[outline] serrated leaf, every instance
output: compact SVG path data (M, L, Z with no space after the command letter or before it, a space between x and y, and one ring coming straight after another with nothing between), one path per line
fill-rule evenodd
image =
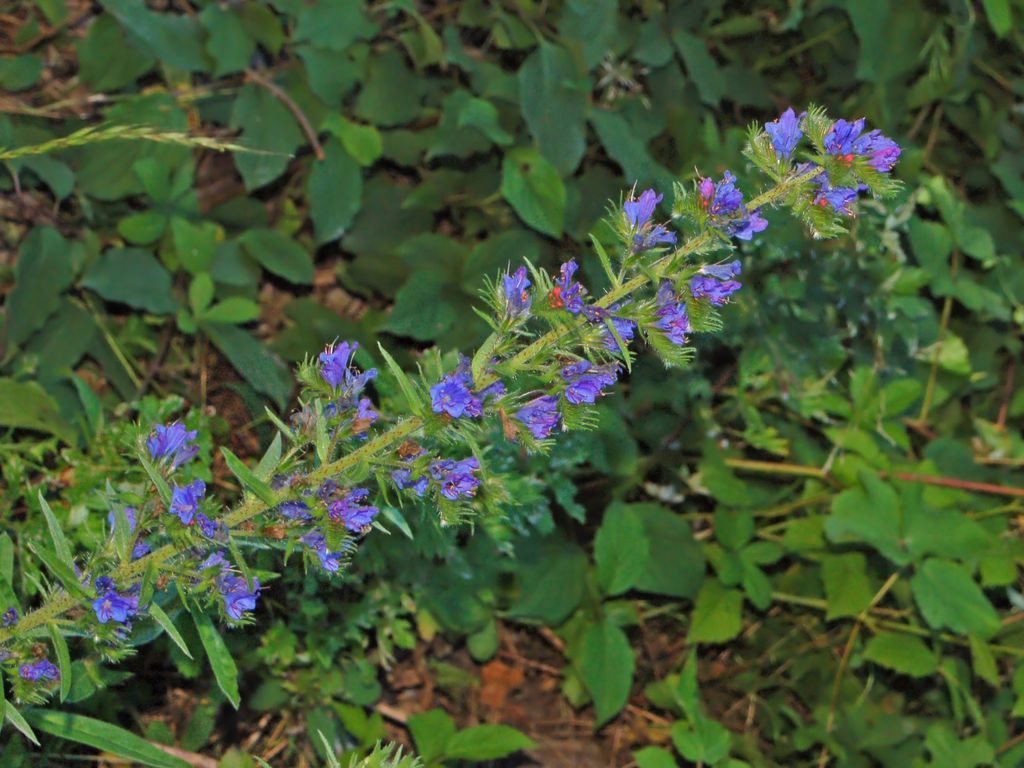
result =
M233 707L237 710L240 705L240 695L238 689L238 672L236 664L228 649L220 632L207 614L194 609L191 613L198 634L207 656L219 687Z
M982 639L989 639L1001 629L1001 623L998 614L965 567L951 561L930 558L920 566L911 581L911 588L915 601L928 624L936 629L947 628L963 634L973 634Z

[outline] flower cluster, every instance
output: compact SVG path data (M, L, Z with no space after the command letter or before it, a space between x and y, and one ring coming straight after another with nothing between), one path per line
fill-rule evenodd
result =
M112 620L116 622L130 626L129 621L138 611L138 600L136 594L128 593L123 594L116 591L113 580L105 575L95 580L95 587L99 595L92 604L97 619L101 624L105 624Z
M713 228L721 230L724 234L742 240L751 240L754 234L766 230L768 223L760 214L760 209L749 210L743 203L743 194L735 186L736 177L730 172L726 170L722 180L716 183L711 178L703 178L699 181L698 188L700 205L706 213L708 222Z
M484 410L484 403L489 398L500 398L505 392L504 385L497 381L478 392L474 392L469 358L462 357L459 366L430 389L433 413L444 414L454 419L466 416L473 417L482 417Z

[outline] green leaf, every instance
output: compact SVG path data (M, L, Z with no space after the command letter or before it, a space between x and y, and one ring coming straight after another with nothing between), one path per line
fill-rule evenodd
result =
M70 285L73 278L72 247L56 230L49 227L36 227L29 232L21 246L14 272L15 285L6 298L7 342L12 345L20 345L45 323L46 319L57 309L60 296Z
M600 586L606 596L613 596L631 589L644 573L650 556L648 542L642 523L629 506L612 505L607 511L595 539L595 558Z
M929 625L937 629L946 628L962 634L973 634L983 639L988 639L995 635L1001 627L1000 617L965 567L953 562L932 558L925 561L917 571L911 581L912 593L920 611Z
M392 311L380 329L399 336L404 336L421 341L436 340L454 325L458 316L456 310L444 297L448 284L446 277L434 271L424 271L420 270L415 272L397 293Z
M55 400L36 382L17 382L8 378L0 378L0 426L43 431L55 435L68 443L75 443L77 433L61 414Z
M40 545L31 545L31 549L34 553L60 582L69 593L82 598L86 593L73 569L68 567L62 559L49 549Z
M211 322L233 324L243 324L257 319L260 315L260 305L250 299L239 296L232 296L216 304L204 312L201 318L203 322Z
M293 36L294 42L306 42L325 49L340 51L347 49L357 40L372 38L377 30L377 25L367 18L365 11L358 3L352 3L341 0L334 0L309 4L304 3L298 5L297 22Z
M13 704L7 701L4 710L4 717L19 731L34 744L38 747L40 744L32 728L23 716ZM1 697L3 692L0 692Z
M969 643L973 668L976 676L986 681L995 688L1000 687L1000 673L992 650L987 643L974 635L970 635Z
M557 169L533 149L519 148L506 152L503 162L501 193L524 222L535 229L554 238L561 237L565 223L566 191Z
M188 768L188 763L164 752L140 737L120 727L89 717L69 712L39 709L26 711L26 719L38 729L54 736L90 746L140 764L157 768Z
M161 628L166 632L168 636L188 659L194 659L184 639L171 619L157 603L151 602L147 608L148 613Z
M577 168L585 150L585 117L588 107L589 84L581 85L582 75L576 67L570 54L560 46L543 42L525 61L518 72L519 91L523 117L543 156L560 174L569 175Z
M50 623L47 628L57 657L60 672L59 695L61 703L66 700L71 687L72 677L71 661L67 643L56 624Z
M176 256L183 267L192 275L209 271L212 265L220 229L216 224L206 221L196 224L176 216L170 224Z
M715 765L728 755L731 745L731 735L719 722L698 714L691 722L679 721L673 724L671 731L673 743L680 754L690 762L700 765Z
M689 638L690 642L699 643L721 643L730 640L738 635L742 627L742 610L743 596L740 591L726 588L717 579L710 579L705 581L698 595L691 619Z
M392 375L398 383L406 400L409 411L414 415L423 415L426 404L404 371L397 363L383 346L378 341L378 349Z
M635 585L637 590L678 598L692 598L697 595L704 578L705 570L705 559L701 547L693 538L692 528L684 519L659 505L651 503L629 505L632 512L641 522L648 544L649 558Z
M0 534L0 580L6 581L9 584L13 583L14 563L14 544L8 533L4 532Z
M646 747L632 755L638 768L677 768L677 762L670 752L658 747Z
M726 80L721 70L708 51L706 40L681 29L675 29L672 33L672 40L685 64L690 81L694 83L702 101L712 107L717 106L726 91Z
M628 639L620 627L604 619L597 623L588 625L584 634L580 653L577 663L580 675L594 701L595 715L595 729L599 727L617 714L626 704L632 683L635 661Z
M1012 28L1012 14L1010 0L981 0L990 25L997 36L1001 38L1006 36Z
M293 385L291 374L287 367L261 343L255 339L246 331L235 326L217 323L204 323L204 330L217 347L255 390L270 397L282 410L291 393Z
M477 98L471 98L461 106L458 113L457 124L459 128L473 127L480 131L493 142L501 146L505 146L513 142L513 136L503 129L499 122L497 109L488 100Z
M519 540L515 546L517 557L516 565L520 598L509 608L508 618L537 621L549 626L559 626L579 604L583 596L588 558L580 547L559 534L544 537L534 536ZM559 589L550 589L555 584L559 585Z
M275 504L277 500L274 492L269 485L262 480L251 470L234 454L226 447L221 447L221 452L229 469L244 487L248 491L265 503L271 505Z
M172 493L165 479L156 467L144 453L140 451L137 456L144 469L156 488L161 499L165 507L169 507L171 501Z
M413 738L418 753L422 759L428 763L435 761L445 756L448 744L455 735L456 729L454 721L442 709L434 709L409 717L408 726Z
M168 222L166 214L156 210L147 210L125 217L119 221L117 227L118 231L129 243L143 245L153 243L161 237L166 229Z
M393 127L412 122L420 113L425 81L409 70L401 53L393 47L387 47L370 59L365 79L362 83L355 105L355 113L365 121L380 127Z
M152 56L130 44L121 26L112 16L98 13L88 26L84 37L76 45L79 77L96 92L115 91L130 84L153 67L154 61Z
M672 186L673 176L665 168L656 161L650 153L645 142L634 128L621 113L596 108L589 119L609 156L622 168L627 183L640 185L653 184L667 189Z
M70 546L56 517L40 490L38 496L40 507L46 521L55 552L60 559L70 570L74 571L74 563Z
M830 620L845 616L855 616L867 609L875 593L871 586L867 572L867 560L862 553L848 553L846 554L826 555L822 560L822 574L827 602L826 620Z
M309 253L295 241L277 230L267 229L250 229L240 238L240 242L251 257L257 261L268 271L296 284L312 284L314 272L313 261Z
M829 539L836 544L857 543L867 543L898 565L903 565L911 561L902 538L900 503L895 491L891 486L870 472L861 472L860 487L846 490L834 498L831 513L825 523L825 532Z
M480 725L456 732L448 741L444 754L445 758L452 760L466 760L476 762L500 759L521 750L536 748L536 743L518 730L507 725Z
M292 114L275 96L265 89L253 84L247 84L241 89L233 107L230 124L233 129L241 129L241 145L261 152L234 152L235 163L243 179L247 191L255 190L277 179L285 170L294 151L304 143L303 135Z
M191 72L208 70L208 60L201 44L203 38L197 20L193 17L171 13L159 13L149 10L140 0L101 0L101 5L116 18L128 30L143 41L145 49L151 51L163 62L171 66Z
M321 128L331 133L340 140L348 154L364 167L372 165L381 155L383 151L383 143L379 130L373 125L363 125L348 120L338 113L331 113L322 121Z
M196 610L191 613L198 634L209 661L219 687L233 707L237 710L240 705L240 697L238 689L238 671L235 663L220 632L206 613Z
M351 225L362 204L362 171L360 165L338 140L330 139L324 145L324 160L314 162L306 187L306 197L309 202L317 245L335 240L342 236Z
M42 72L43 62L39 57L31 54L23 54L18 56L0 58L0 87L9 92L25 90L33 86L39 79Z
M212 301L214 293L214 284L209 272L201 272L194 275L189 287L189 303L195 315L201 316Z
M172 294L172 279L170 273L149 251L137 248L108 249L86 273L81 282L82 286L94 291L106 300L126 304L131 307L156 314L173 314L179 307Z
M210 4L199 15L199 20L208 33L205 48L214 63L213 76L218 77L231 73L244 71L248 65L256 46L256 41L250 37L240 17L234 11Z
M868 642L864 651L864 658L900 673L916 677L923 677L935 673L938 668L938 655L919 638L901 633L881 632L873 636Z
M271 443L265 452L255 470L256 476L260 479L266 481L271 478L280 463L282 454L282 438L281 433L276 433Z

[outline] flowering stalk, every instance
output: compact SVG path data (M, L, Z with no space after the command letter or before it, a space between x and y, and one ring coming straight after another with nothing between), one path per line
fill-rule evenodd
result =
M576 279L576 261L564 263L557 277L523 266L487 288L492 334L475 354L445 373L438 358L422 381L413 381L380 349L411 413L376 433L377 407L363 392L378 372L356 367L357 343L332 344L319 357L300 366L298 377L305 387L292 426L277 423L291 447L282 455L280 442L254 472L225 450L225 461L247 491L239 507L218 516L205 496L205 484L190 473L196 435L179 424L158 427L137 445L146 480L156 493L111 502L111 541L78 569L46 504L55 552L39 556L63 585L23 618L11 606L0 625L0 662L13 677L19 697L30 698L65 671L28 660L30 640L44 625L58 632L68 623L111 658L117 658L135 616L149 612L158 622L163 613L153 600L176 573L179 598L193 611L212 605L229 624L244 622L260 596L260 574L249 571L235 540L262 516L289 551L300 550L307 565L332 574L340 569L362 536L379 523L373 492L361 484L375 480L381 500L434 498L443 525L466 519L474 499L500 506L505 501L500 484L487 476L479 441L482 419L500 415L507 437L541 452L558 429L585 428L595 421L592 406L631 364L630 342L639 334L669 366L689 359L688 334L720 327L716 312L739 288L740 261L697 266L691 258L731 246L731 238L748 240L768 226L760 210L785 203L819 236L836 233L852 210L846 190L892 195L897 185L886 176L900 149L876 132L861 135L863 122L830 121L817 109L797 117L791 109L774 123L752 129L746 155L775 181L775 186L745 203L730 172L719 183L702 177L690 191L677 183L672 218L690 221L698 231L676 248L676 234L652 218L663 197L650 190L626 201L609 222L622 244L615 264L595 239L594 245L612 287L594 302ZM805 134L813 147L796 163L793 155ZM539 335L528 327L538 319L550 327Z

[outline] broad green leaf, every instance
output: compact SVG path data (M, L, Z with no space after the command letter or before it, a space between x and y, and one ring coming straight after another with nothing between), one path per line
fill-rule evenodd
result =
M692 598L696 596L704 579L705 569L705 558L700 545L694 540L692 529L688 523L678 515L657 504L644 503L629 505L633 513L642 523L649 550L649 559L636 581L635 588L641 591L678 598Z
M727 756L731 746L731 735L719 722L699 714L691 722L679 721L673 724L671 731L673 743L680 754L690 762L700 765L717 765L720 760Z
M60 672L59 691L60 702L64 702L67 698L71 687L72 677L71 661L67 643L56 624L50 623L47 627L56 655Z
M25 90L36 84L40 77L43 67L43 61L38 57L31 54L24 54L0 59L0 87L9 92L13 92Z
M719 507L714 516L714 526L715 536L719 543L728 549L737 550L741 548L752 538L754 531L754 522L752 513L748 510L732 510Z
M417 752L423 760L429 763L445 756L448 745L456 731L455 723L447 713L440 709L434 709L409 717L408 726L413 738Z
M260 315L260 305L250 299L239 296L233 296L227 298L211 307L202 314L202 322L210 322L232 324L242 324L256 320Z
M367 74L355 103L355 113L364 120L379 127L392 127L409 123L420 114L425 81L417 76L408 68L402 55L394 47L387 47L372 57L368 65Z
M642 523L629 506L613 505L607 511L595 539L595 557L599 583L606 597L617 595L634 587L644 572L650 557L648 542Z
M697 643L721 643L730 640L740 633L742 626L742 610L743 596L740 591L726 588L717 579L707 579L699 592L691 618L689 641Z
M261 479L225 446L220 449L229 469L239 481L246 490L252 493L266 504L274 504L276 500L275 494L268 484Z
M191 613L198 635L209 660L213 672L219 687L233 707L237 710L240 705L240 697L238 689L238 672L236 664L230 653L220 632L206 613L196 610Z
M638 768L678 768L678 765L671 753L659 747L647 747L637 752L633 753L634 760Z
M672 41L685 63L689 79L696 87L702 101L712 107L717 106L727 89L726 79L721 69L709 53L705 39L681 29L675 29L672 33Z
M201 272L194 275L189 286L189 304L193 313L197 316L201 316L211 303L214 295L214 284L209 272Z
M518 730L507 725L480 725L456 732L448 741L443 754L449 760L466 760L474 762L480 762L500 759L521 750L536 748L536 743Z
M559 31L563 38L571 42L573 47L578 47L582 54L584 65L589 71L595 68L614 46L614 42L620 30L621 20L618 1L614 0L569 0L564 4L559 23Z
M855 552L842 554L828 554L822 560L822 574L827 602L826 619L830 620L841 617L858 615L868 607L875 593L868 578L866 557L860 553Z
M459 128L474 127L496 144L503 146L513 143L514 137L502 128L499 122L497 109L488 100L477 98L471 98L460 107L457 122Z
M41 709L26 710L26 719L39 730L60 738L87 745L139 764L159 768L188 768L188 763L159 749L140 737L118 726L75 713Z
M342 236L351 225L362 204L362 171L359 164L340 141L331 138L324 145L324 161L314 161L306 188L306 194L310 207L310 216L313 220L316 242L321 244L335 240Z
M447 299L451 289L446 277L434 271L416 271L397 293L391 312L381 329L398 336L404 336L420 341L436 340L453 326L458 318L456 310Z
M147 250L136 248L108 249L82 278L81 285L94 291L106 300L126 304L131 307L156 314L172 314L179 308L172 294L172 278L166 268Z
M984 680L997 689L1000 685L1000 672L993 651L986 642L971 634L969 641L973 670L976 676Z
M235 326L217 323L205 323L204 330L217 347L255 390L270 397L279 408L283 408L293 388L291 373L277 357L246 331Z
M642 186L652 184L665 189L670 188L674 178L650 153L644 141L621 113L596 108L589 119L607 153L622 169L625 179L629 185L636 184Z
M73 427L62 416L54 399L35 382L18 382L8 378L0 378L0 426L43 431L54 435L69 443L75 443L76 433Z
M337 113L330 113L322 122L322 129L328 131L340 140L348 154L363 166L370 166L381 156L383 149L382 139L379 130L373 125L364 125L347 120L341 115Z
M900 673L916 677L923 677L935 673L938 668L938 655L918 637L894 632L882 632L873 636L868 642L864 651L864 658Z
M504 155L502 175L501 193L524 222L533 228L556 239L561 237L564 228L566 203L566 190L556 168L533 149L518 148L509 151Z
M173 13L159 13L148 9L145 4L136 0L101 0L101 5L116 18L128 30L143 41L147 50L151 51L163 62L171 66L191 72L207 71L209 62L201 43L203 38L197 21L194 17Z
M244 181L247 192L255 190L277 179L287 168L292 153L304 143L303 135L294 117L285 105L267 90L254 84L248 84L242 88L235 100L231 116L231 127L242 131L239 144L259 152L234 152L235 163Z
M70 546L59 523L41 491L37 494L41 510L46 521L55 553L70 570L74 571L74 562Z
M7 340L10 345L20 345L44 324L47 318L57 309L60 295L70 286L73 278L72 246L54 229L47 227L36 227L29 232L21 246L14 272L14 287L6 297Z
M581 677L593 699L595 711L595 729L599 727L617 714L626 704L632 683L635 663L634 656L627 637L621 628L604 618L599 623L589 624L584 633L580 653L576 662Z
M518 541L515 547L519 597L509 608L508 618L539 622L549 626L559 626L579 604L584 592L587 565L587 557L580 547L559 534L545 537L529 537ZM550 589L553 584L559 585L559 589Z
M164 629L168 636L188 659L194 659L185 641L169 616L165 613L161 607L152 601L147 608L148 613L160 627Z
M963 738L958 734L952 723L939 721L929 727L925 739L925 746L931 756L930 768L976 768L993 765L996 755L995 751L982 734Z
M920 566L911 581L911 589L918 607L928 624L937 629L947 628L962 634L973 634L982 639L989 639L999 631L1001 624L998 614L966 568L954 562L930 558Z
M213 76L218 77L231 73L244 71L248 65L256 46L256 42L248 33L239 15L232 10L212 4L205 7L199 15L199 20L208 33L205 48L214 63Z
M585 117L588 106L589 83L584 86L582 73L577 69L570 54L560 46L542 41L538 48L525 60L518 73L520 99L524 119L543 156L556 170L556 174L569 175L577 168L585 150Z
M250 256L257 261L268 271L296 284L310 284L313 278L314 268L311 255L293 239L276 230L268 229L250 229L243 234L240 241Z
M860 477L860 486L840 493L833 501L831 513L825 523L825 531L829 539L836 544L857 543L867 543L899 566L910 561L903 539L900 503L895 491L890 485L869 472L863 472Z
M358 3L352 3L341 0L328 0L311 4L302 3L298 5L297 22L293 36L294 41L309 43L325 49L340 51L348 48L357 40L372 38L378 27L367 17L365 11Z

